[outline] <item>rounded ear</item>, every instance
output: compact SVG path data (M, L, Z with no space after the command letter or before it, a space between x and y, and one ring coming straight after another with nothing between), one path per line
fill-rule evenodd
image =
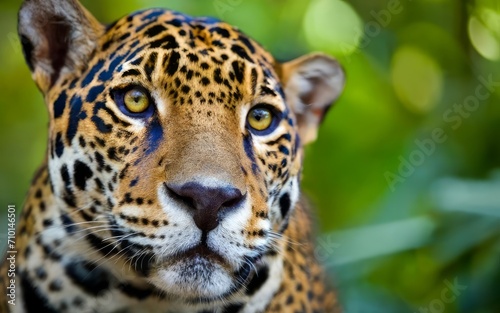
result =
M296 115L301 142L304 144L310 143L316 139L319 125L323 119L328 109L339 96L343 90L345 82L345 75L343 70L339 63L331 57L320 53L312 53L282 64L279 70L287 102Z
M87 61L96 46L97 40L104 31L104 27L76 0L25 0L19 12L18 32L20 37L24 55L27 63L32 73L32 77L42 92L46 93L56 82L59 78L83 66Z

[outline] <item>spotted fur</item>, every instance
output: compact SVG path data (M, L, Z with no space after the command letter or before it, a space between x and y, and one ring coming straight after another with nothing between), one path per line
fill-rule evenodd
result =
M107 26L100 24L75 0L26 0L19 14L19 31L26 59L36 83L44 96L50 117L47 158L35 176L20 218L17 239L16 306L6 305L7 299L0 300L2 312L170 312L339 312L336 298L325 282L325 276L314 257L308 206L300 199L299 184L304 144L314 140L317 127L331 103L337 98L343 87L343 72L336 61L322 54L313 54L285 63L279 63L257 43L235 27L211 18L195 18L169 10L153 9L130 14ZM114 91L137 85L147 92L152 104L146 113L132 114L121 106ZM255 132L247 125L246 117L251 108L263 104L273 108L275 127L268 132ZM1 282L5 287L7 263L3 262Z

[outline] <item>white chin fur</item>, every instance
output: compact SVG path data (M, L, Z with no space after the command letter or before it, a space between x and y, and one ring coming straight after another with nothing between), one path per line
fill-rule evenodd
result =
M219 298L230 291L233 284L230 274L222 266L215 262L213 262L201 257L195 257L176 262L163 269L159 269L151 280L152 284L169 294L186 298Z

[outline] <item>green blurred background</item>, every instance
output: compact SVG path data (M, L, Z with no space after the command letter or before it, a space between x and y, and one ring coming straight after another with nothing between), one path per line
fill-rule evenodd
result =
M147 7L168 7L188 14L215 16L237 26L260 42L280 60L286 60L314 50L320 50L335 56L342 62L348 77L345 92L324 122L317 142L307 148L303 188L316 205L320 233L316 257L325 263L337 286L346 312L465 312L469 313L500 312L500 69L500 0L374 0L370 1L310 0L202 0L82 1L101 21L110 22L131 11ZM0 122L0 204L3 211L9 203L21 207L32 174L45 155L47 116L43 102L25 66L16 32L16 17L21 0L0 1L0 84L2 92ZM0 228L3 234L7 223L2 222Z

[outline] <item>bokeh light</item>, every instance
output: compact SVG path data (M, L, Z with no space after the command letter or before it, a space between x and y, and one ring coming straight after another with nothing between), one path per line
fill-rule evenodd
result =
M403 46L396 51L393 58L391 73L392 82L396 93L401 102L411 111L415 113L427 113L433 109L440 97L443 83L442 72L438 64L428 55L416 48L409 46Z
M314 49L331 52L336 55L348 56L356 50L362 38L362 23L358 15L348 3L340 0L316 0L311 2L306 12L304 19L304 30L307 42Z
M492 60L496 60L500 59L500 43L491 30L487 27L477 18L473 16L469 19L468 27L468 31L471 42L474 47L478 53L487 59Z

